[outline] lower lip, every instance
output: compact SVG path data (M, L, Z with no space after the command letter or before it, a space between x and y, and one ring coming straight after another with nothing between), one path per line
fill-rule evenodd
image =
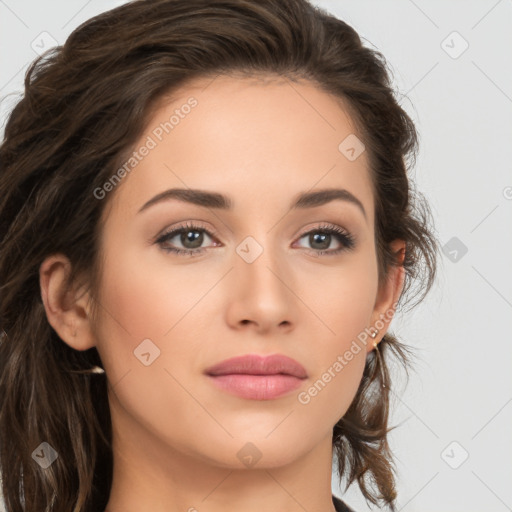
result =
M224 390L230 393L247 399L260 400L268 400L280 397L301 386L303 379L289 375L280 374L268 375L229 374L227 375L209 376L215 385Z

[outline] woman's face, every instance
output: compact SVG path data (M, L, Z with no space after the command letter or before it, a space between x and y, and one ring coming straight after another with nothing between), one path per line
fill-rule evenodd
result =
M189 85L159 107L134 149L138 154L120 184L99 200L108 201L101 241L103 265L95 341L111 386L109 396L115 430L154 440L144 447L156 455L162 447L224 467L239 467L247 462L246 454L260 459L259 467L283 465L322 442L331 445L332 428L351 404L361 379L366 356L373 346L364 329L372 327L396 299L387 289L378 294L376 253L374 243L374 210L367 156L355 135L355 127L335 99L310 84L284 81L263 82L221 76ZM263 356L281 353L302 365L307 376L299 380L291 377L211 377L205 371L223 360L249 354ZM321 190L347 190L357 200L343 200L343 193L331 200L297 199ZM238 383L241 394L221 386L222 382ZM182 190L155 202L150 200L171 189ZM270 388L285 383L280 394Z

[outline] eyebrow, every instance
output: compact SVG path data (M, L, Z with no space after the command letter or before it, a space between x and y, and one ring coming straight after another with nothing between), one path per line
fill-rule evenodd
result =
M193 189L186 189L172 188L158 194L149 200L139 209L139 213L158 203L174 199L189 203L203 207L216 209L229 210L233 208L233 203L229 197L219 193ZM367 214L361 201L349 191L345 189L338 189L331 188L308 192L298 194L292 202L290 209L303 209L321 206L335 200L345 201L356 205L367 220Z

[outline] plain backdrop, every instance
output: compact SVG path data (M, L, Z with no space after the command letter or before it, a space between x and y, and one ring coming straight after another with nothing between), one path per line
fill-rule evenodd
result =
M406 315L396 314L390 330L415 349L419 359L407 385L394 392L391 443L397 462L398 510L406 512L504 512L512 509L512 330L512 71L512 1L500 0L462 1L406 0L315 0L315 4L324 7L354 27L368 45L382 52L389 63L400 102L416 123L420 136L420 153L411 178L430 202L443 252L436 286L423 303ZM22 89L25 70L37 53L63 41L76 26L94 15L124 3L104 0L0 0L0 118L2 129L7 115ZM369 510L357 486L353 484L343 497L358 512ZM333 492L341 497L337 476L333 473Z

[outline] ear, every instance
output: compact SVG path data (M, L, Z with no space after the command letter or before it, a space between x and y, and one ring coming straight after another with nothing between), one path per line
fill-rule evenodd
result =
M88 304L89 294L83 293L79 297L79 290L69 289L67 281L71 271L71 265L69 259L60 253L47 257L40 266L39 271L41 294L48 321L62 340L72 348L79 351L87 350L97 344L92 333L90 315Z
M374 349L374 343L379 343L386 333L388 329L395 312L396 306L403 288L405 275L405 270L402 264L405 257L405 242L402 240L395 240L390 244L395 257L399 263L399 266L390 266L388 278L379 290L377 296L374 308L369 325L372 333L379 329L375 338L369 337L370 342L367 346L367 353Z

